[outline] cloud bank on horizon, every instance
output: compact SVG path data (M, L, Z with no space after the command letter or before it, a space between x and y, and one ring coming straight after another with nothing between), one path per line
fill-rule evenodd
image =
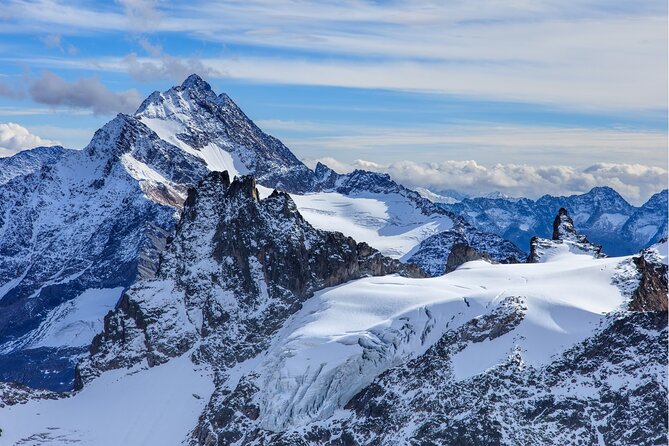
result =
M164 89L195 72L208 79L218 91L226 91L255 120L306 159L334 158L350 167L361 157L400 176L399 166L442 166L419 172L437 185L440 176L462 176L465 172L477 178L475 187L523 193L509 166L526 166L527 182L546 166L568 169L551 183L535 182L525 188L547 187L546 193L583 192L593 181L614 182L629 199L640 200L660 186L666 187L667 145L667 2L578 0L565 4L550 0L497 2L492 0L434 2L425 0L406 2L268 0L167 2L158 0L118 0L112 3L53 0L7 0L0 5L0 122L14 122L34 137L61 141L67 146L80 148L114 112L132 113L150 91ZM0 154L5 155L30 146L30 139L13 127L17 142ZM496 175L509 176L511 183L489 180ZM587 174L591 166L626 166L622 168L601 167ZM464 168L474 159L478 169Z
M635 205L641 205L648 197L666 187L667 170L659 167L652 167L639 164L624 164L598 163L582 169L564 165L541 166L522 164L497 164L490 166L483 166L473 160L459 161L429 162L400 161L384 164L359 159L351 163L346 163L330 157L306 160L307 165L313 168L318 161L341 173L346 173L358 169L387 173L396 180L411 188L426 188L432 192L450 197L454 190L466 196L484 196L492 191L499 192L511 197L525 197L535 199L543 195L564 195L579 194L598 186L608 186L613 188Z

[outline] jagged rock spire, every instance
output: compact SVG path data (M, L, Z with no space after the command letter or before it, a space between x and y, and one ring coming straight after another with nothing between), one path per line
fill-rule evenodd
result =
M565 208L560 208L554 222L552 240L568 240L581 243L588 243L588 242L585 236L577 233L573 221Z
M602 246L588 241L585 235L578 234L574 225L573 221L565 208L560 208L554 220L552 240L542 238L536 236L531 239L530 246L530 255L528 258L528 263L536 263L543 262L550 258L555 253L560 251L562 246L566 247L568 251L577 254L583 254L590 255L594 257L607 257L602 252Z

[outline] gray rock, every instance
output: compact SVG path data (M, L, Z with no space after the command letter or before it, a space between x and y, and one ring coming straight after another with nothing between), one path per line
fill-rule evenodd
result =
M466 262L477 260L482 260L491 261L490 257L486 252L480 253L475 249L464 243L455 243L452 247L447 260L445 268L445 272L448 273L453 271Z

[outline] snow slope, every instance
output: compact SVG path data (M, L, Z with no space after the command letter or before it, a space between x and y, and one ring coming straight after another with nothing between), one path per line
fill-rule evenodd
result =
M328 417L385 370L423 353L449 330L489 313L510 298L519 298L514 304L525 314L519 325L509 333L489 341L471 344L453 359L455 380L460 380L476 375L502 362L519 350L525 363L537 367L549 362L550 358L593 334L606 314L620 308L626 300L613 282L613 276L620 273L621 258L598 259L566 253L541 264L494 265L481 261L467 263L451 274L429 279L413 279L391 276L362 279L317 293L284 328L262 364L256 371L261 376L255 381L260 390L255 400L260 407L261 427L276 431L299 426Z
M55 400L37 400L0 410L0 426L2 430L0 445L58 445L75 444L83 446L154 445L178 445L185 439L194 426L213 389L210 370L193 365L187 354L163 365L145 370L116 370L106 373L82 391L68 398Z
M107 289L88 289L73 300L64 303L52 310L38 329L33 332L29 333L30 339L27 348L48 347L85 347L89 345L95 335L102 330L104 315L114 308L121 295L122 287Z
M385 255L400 259L423 240L434 234L454 227L452 219L445 215L426 215L404 196L396 193L385 194L379 193L357 193L353 195L345 195L335 192L322 192L302 195L293 194L291 195L303 217L316 228L331 231L338 231L357 240L366 242Z

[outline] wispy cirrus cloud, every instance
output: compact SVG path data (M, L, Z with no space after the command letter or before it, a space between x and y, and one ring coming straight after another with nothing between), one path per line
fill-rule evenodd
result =
M567 5L550 0L497 2L492 0L442 2L371 2L351 0L341 2L273 1L264 0L219 2L196 0L187 3L155 2L148 0L119 0L114 8L103 8L96 4L76 5L54 0L34 2L7 0L5 8L13 19L1 32L33 32L35 28L50 30L68 26L72 33L110 32L114 31L179 34L196 40L254 49L249 52L231 47L226 58L204 58L198 68L256 82L425 91L589 109L666 109L667 41L666 4L648 0L634 2L577 0ZM118 56L118 64L141 78L159 75L176 64L188 66L189 55L173 55L169 63L157 57L149 61ZM143 20L146 26L138 27L135 20Z
M152 44L146 37L139 37L138 42L143 49L151 57L145 58L140 58L134 52L127 55L123 58L122 63L131 77L141 82L149 82L159 80L170 80L178 83L194 72L205 78L223 77L223 72L208 65L203 63L199 58L192 56L185 58L181 58L165 53L161 46Z
M519 125L488 123L459 123L435 125L408 125L391 127L303 121L261 120L257 123L263 128L277 135L298 153L307 158L316 158L336 153L338 158L346 162L352 162L354 158L363 156L381 161L395 161L410 157L417 161L425 161L442 159L467 160L474 156L480 163L491 164L499 162L514 163L561 164L567 160L571 165L584 166L601 162L604 151L608 162L623 163L640 159L649 165L667 166L667 136L664 131L605 128L591 128Z

